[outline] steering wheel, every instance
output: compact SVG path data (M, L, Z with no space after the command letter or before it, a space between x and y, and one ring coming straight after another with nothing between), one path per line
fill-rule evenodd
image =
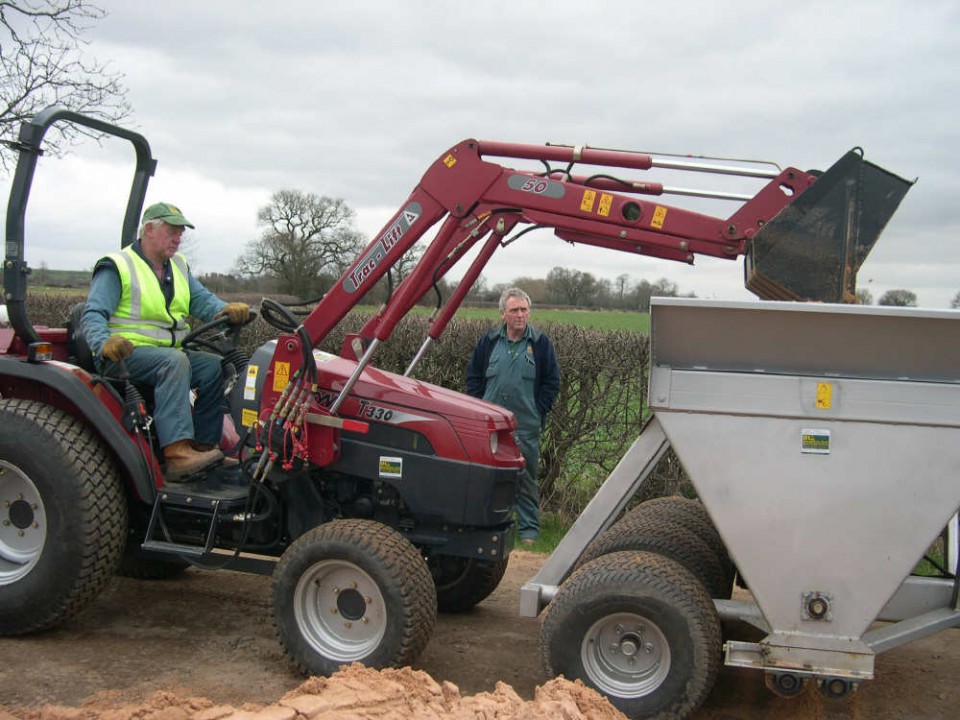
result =
M188 350L196 350L207 351L222 356L227 355L237 347L240 331L256 319L259 314L251 307L247 320L240 324L232 325L227 316L217 317L191 331L181 342L181 348Z

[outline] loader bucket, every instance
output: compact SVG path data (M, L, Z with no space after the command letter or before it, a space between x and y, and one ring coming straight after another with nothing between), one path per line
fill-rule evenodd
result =
M747 250L744 267L746 288L762 299L855 303L857 272L912 183L901 178L865 160L859 147L847 153L809 187L757 232Z

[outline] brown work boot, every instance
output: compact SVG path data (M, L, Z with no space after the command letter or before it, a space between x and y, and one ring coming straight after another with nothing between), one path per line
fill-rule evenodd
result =
M164 478L168 482L183 482L185 477L197 472L222 459L223 455L221 451L215 448L211 450L203 451L195 450L190 439L183 439L170 444L164 448L165 468Z
M218 449L218 447L212 444L198 442L194 440L191 445L194 450L201 452L207 452L211 450ZM223 456L223 466L230 466L238 464L239 460L237 458L229 456Z

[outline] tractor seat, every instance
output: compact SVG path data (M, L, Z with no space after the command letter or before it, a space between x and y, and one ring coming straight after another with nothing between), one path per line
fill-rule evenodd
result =
M75 304L71 309L66 325L67 333L67 348L70 361L74 364L92 374L98 374L94 361L93 355L82 332L82 314L86 303L81 302Z
M118 391L120 397L124 397L126 381L121 378L103 375L97 370L93 355L82 331L82 316L85 305L83 301L72 306L66 325L67 331L67 348L70 361L88 372L105 380ZM140 383L132 383L139 391L150 409L153 405L153 386Z

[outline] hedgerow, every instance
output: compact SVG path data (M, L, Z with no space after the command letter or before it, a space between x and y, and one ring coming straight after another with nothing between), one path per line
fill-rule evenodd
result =
M602 331L569 324L545 323L540 326L553 340L561 368L561 389L542 436L539 480L542 507L572 518L581 511L639 433L647 413L645 409L649 347L647 335L623 331ZM453 318L440 339L432 344L411 376L418 379L458 391L465 391L465 365L478 338L491 327L487 320ZM387 341L379 345L373 362L378 368L402 374L427 336L431 321L427 317L410 315L402 320ZM641 489L639 500L666 494L693 495L693 491L675 456L670 451ZM75 295L33 292L28 298L27 311L32 323L58 327L64 324L72 306L83 299ZM371 316L366 313L352 312L320 343L320 349L338 354L346 334L358 332ZM279 334L260 317L243 331L244 350L250 351ZM260 299L232 298L245 300L256 306Z

